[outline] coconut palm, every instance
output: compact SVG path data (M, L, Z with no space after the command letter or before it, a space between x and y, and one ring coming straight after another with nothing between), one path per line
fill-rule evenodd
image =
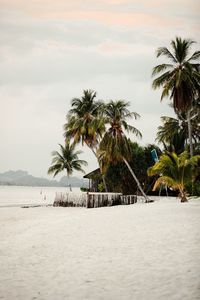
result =
M104 123L101 117L101 109L104 104L100 101L95 100L96 96L96 92L92 90L84 90L82 98L73 98L71 104L72 107L67 115L67 122L64 126L64 137L72 139L75 144L82 142L82 145L86 144L90 149L94 150L97 145L102 134L105 129Z
M64 126L64 134L65 138L73 140L74 144L81 143L86 145L92 150L98 161L97 152L97 148L100 140L105 130L105 122L102 114L103 112L103 102L95 100L96 96L96 92L92 90L84 90L82 98L76 98L72 99L72 107L67 116L67 122ZM106 191L107 191L107 187L102 169L100 164L100 169L102 177Z
M157 57L162 56L168 58L171 63L165 64L167 63L160 64L153 68L152 76L159 74L159 76L153 80L153 88L156 89L162 87L163 89L161 96L161 100L165 97L169 97L172 99L175 112L187 112L188 124L188 128L190 148L190 155L193 156L192 137L192 131L190 119L190 110L193 104L198 97L200 90L200 65L197 61L200 57L200 51L195 51L191 56L189 53L191 47L194 41L188 39L184 39L177 37L171 41L172 51L171 53L166 47L162 47L158 48L157 53Z
M132 118L136 119L140 116L134 112L130 112L128 108L129 103L121 100L118 101L111 101L105 106L104 113L105 117L105 121L109 126L100 143L99 150L99 159L104 166L109 163L114 164L120 161L124 161L124 162L128 168L137 184L138 187L147 203L148 199L143 190L135 174L131 168L128 162L131 158L131 150L130 143L126 136L124 132L126 131L134 134L139 137L141 137L140 131L135 128L127 123L127 119Z
M186 149L188 145L189 134L188 133L188 129L187 114L183 112L177 113L177 118L174 118L165 116L161 117L162 124L158 128L156 139L158 143L163 143L165 150L172 151L176 152L178 154L182 153ZM191 124L193 129L192 132L192 142L195 148L199 144L200 140L200 109L196 104L191 110Z
M83 172L84 174L84 169L83 171L82 166L86 166L87 162L83 160L78 160L78 155L82 153L82 151L75 151L75 144L70 144L67 140L65 146L59 144L60 148L60 153L57 151L53 151L52 154L53 158L52 160L52 164L48 170L48 174L53 174L53 178L54 177L59 173L65 170L66 170L68 178L71 174L72 174L74 170Z
M162 123L163 124L158 127L158 131L156 137L156 141L163 144L165 150L175 152L179 154L183 152L185 149L187 142L188 134L188 130L187 123L185 122L180 122L178 119L165 116L164 116L162 117L161 118Z
M181 199L181 202L186 202L187 200L185 189L186 184L191 183L195 178L198 174L199 171L197 167L200 160L200 155L193 156L189 159L187 151L186 151L178 155L174 152L168 152L164 154L160 157L158 162L153 166L148 169L148 176L159 175L160 177L156 181L152 190L156 190L160 186L164 184L174 189L179 191L179 195Z

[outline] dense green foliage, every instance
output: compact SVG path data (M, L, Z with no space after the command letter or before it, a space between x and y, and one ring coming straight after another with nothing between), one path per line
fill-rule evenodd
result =
M154 164L151 155L151 150L155 148L160 156L161 151L157 146L153 145L149 145L146 147L139 146L138 143L133 143L129 141L130 145L131 153L130 166L134 171L144 190L147 194L151 190L154 182L156 178L151 178L147 176L147 169ZM122 192L125 194L134 194L138 192L138 188L136 183L130 176L129 171L126 166L123 162L120 162L116 164L110 164L107 170L106 175L106 180L110 189L116 192Z
M186 113L182 112L177 114L176 118L169 117L165 116L161 117L162 125L159 126L156 138L156 142L163 144L165 150L175 152L178 154L182 153L185 150L189 150L189 143L188 122ZM193 147L195 152L197 151L200 144L200 104L196 103L192 108L190 112L191 119L192 133L192 139Z
M192 183L198 175L199 171L198 164L200 160L200 156L194 156L189 159L188 154L186 151L178 155L175 153L171 153L167 152L160 157L158 162L153 166L148 169L148 175L150 176L155 175L159 175L159 177L156 181L154 185L154 190L158 188L160 185L165 184L170 187L180 192L181 203L187 201L186 194L186 185L188 184L192 185Z

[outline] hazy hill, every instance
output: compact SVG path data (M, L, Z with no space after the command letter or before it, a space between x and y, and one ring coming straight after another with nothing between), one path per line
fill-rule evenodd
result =
M11 170L3 173L0 173L0 185L4 185L33 186L55 186L65 187L69 185L69 184L73 187L80 187L82 186L87 187L88 185L88 180L84 179L81 179L77 177L70 177L68 180L67 176L63 176L60 180L60 181L53 180L49 180L45 178L35 177L31 175L26 171L19 170L15 171Z

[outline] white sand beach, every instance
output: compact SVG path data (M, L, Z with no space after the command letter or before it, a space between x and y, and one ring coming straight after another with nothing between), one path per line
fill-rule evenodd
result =
M0 234L1 238L0 249L0 299L13 300L43 299L54 300L60 299L79 300L119 300L152 300L189 300L200 299L200 200L192 200L188 203L180 203L178 199L171 199L167 198L148 204L139 203L134 205L99 208L95 209L51 207L23 208L18 207L0 208Z

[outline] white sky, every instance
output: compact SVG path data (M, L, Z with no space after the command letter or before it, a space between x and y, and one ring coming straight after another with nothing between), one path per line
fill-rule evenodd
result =
M122 0L84 1L76 0L72 1L64 0L57 1L51 0L0 0L0 120L0 173L11 169L15 170L20 169L26 170L33 175L47 177L47 170L51 163L51 152L58 149L57 143L63 143L63 125L72 97L81 97L83 89L92 89L97 91L97 99L123 99L131 102L131 110L135 111L141 115L141 120L132 122L134 126L141 130L144 138L138 142L144 145L155 142L156 131L160 123L160 115L173 115L172 109L168 107L167 100L160 103L160 91L153 91L151 87L152 80L151 76L152 68L162 61L155 58L155 52L158 47L165 46L170 47L170 41L177 36L194 39L198 43L193 47L199 49L200 35L200 2L196 0L170 0L166 1ZM85 169L87 173L97 167L95 159L90 151L85 146L81 158L87 160L89 164ZM74 175L83 176L75 171Z

